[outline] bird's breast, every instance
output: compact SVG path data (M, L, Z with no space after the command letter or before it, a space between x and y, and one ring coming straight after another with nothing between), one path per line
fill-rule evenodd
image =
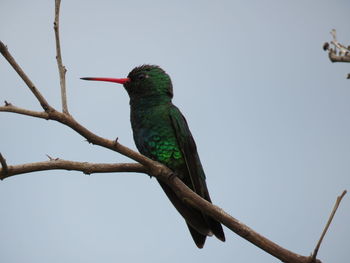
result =
M169 117L169 110L165 107L152 107L154 108L142 109L131 109L131 121L133 132L134 140L137 147L140 152L141 153L152 159L160 162L168 166L169 168L174 169L184 165L184 161L182 153L177 141L175 132Z

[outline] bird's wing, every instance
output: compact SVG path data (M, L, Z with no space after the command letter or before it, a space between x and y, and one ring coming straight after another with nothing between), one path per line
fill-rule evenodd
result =
M192 187L195 192L209 201L210 201L208 192L205 181L205 175L197 152L197 148L194 140L190 131L186 120L179 110L176 106L172 106L169 113L170 117L178 143L185 160L189 176L190 176Z
M197 148L188 126L187 121L176 106L172 105L170 108L169 114L178 143L182 153L184 157L191 183L190 187L199 195L211 203L211 201L205 180L205 175L197 152ZM202 216L214 235L220 239L220 240L225 241L225 236L221 225L219 222L208 216L203 214ZM197 244L204 244L205 238L202 234L198 233L189 227L192 236Z

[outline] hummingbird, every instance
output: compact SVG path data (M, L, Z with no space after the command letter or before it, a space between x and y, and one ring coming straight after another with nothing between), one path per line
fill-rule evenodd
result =
M172 103L173 93L173 86L169 75L162 69L158 66L145 64L135 68L128 74L127 78L114 78L84 77L83 80L102 81L112 82L122 84L128 93L130 100L130 119L133 132L133 136L136 146L140 153L154 160L163 164L172 170L176 176L186 184L189 188L208 201L211 202L206 182L206 178L197 150L196 144L193 138L186 120L178 108ZM159 184L172 203L185 220L191 235L198 248L203 248L207 236L215 235L220 240L225 241L225 236L221 225L218 221L185 203L173 192L171 188L158 179Z

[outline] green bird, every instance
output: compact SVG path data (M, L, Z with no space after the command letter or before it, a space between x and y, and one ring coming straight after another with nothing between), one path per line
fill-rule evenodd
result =
M172 103L173 93L173 89L171 80L169 76L164 70L157 66L153 65L143 65L133 69L129 74L127 78L118 79L112 78L81 78L85 80L106 81L123 84L130 97L131 123L135 143L140 153L169 167L186 185L203 198L210 202L211 201L207 187L205 174L198 155L196 145L192 136L185 118L177 107ZM194 241L199 248L203 247L207 236L215 235L220 240L225 241L225 236L221 224L209 216L204 214L185 203L180 199L176 195L169 186L158 180L160 185L172 203L185 220Z

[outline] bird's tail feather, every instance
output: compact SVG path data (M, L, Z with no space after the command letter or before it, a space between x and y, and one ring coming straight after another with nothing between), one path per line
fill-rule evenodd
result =
M204 217L206 221L214 235L220 240L224 242L225 242L225 237L221 223L217 221L211 217L203 214L203 218ZM211 200L208 191L205 191L204 196L204 197L207 201L211 203Z
M203 235L193 228L191 225L187 224L188 227L193 240L194 240L195 243L198 248L203 248L203 247L205 243L207 235Z
M198 248L202 248L204 245L207 236L211 236L214 234L219 240L225 241L225 236L221 225L219 222L195 209L188 206L179 199L169 186L158 180L159 183L166 194L172 203L185 220L187 224L192 237ZM205 199L211 202L208 194L206 194Z
M203 219L203 218L202 214L198 211L184 204L176 195L171 189L171 188L162 182L158 180L159 183L166 194L172 203L178 211L184 218L188 224L198 232L203 235L208 236L206 235L210 235L210 230L207 223Z

